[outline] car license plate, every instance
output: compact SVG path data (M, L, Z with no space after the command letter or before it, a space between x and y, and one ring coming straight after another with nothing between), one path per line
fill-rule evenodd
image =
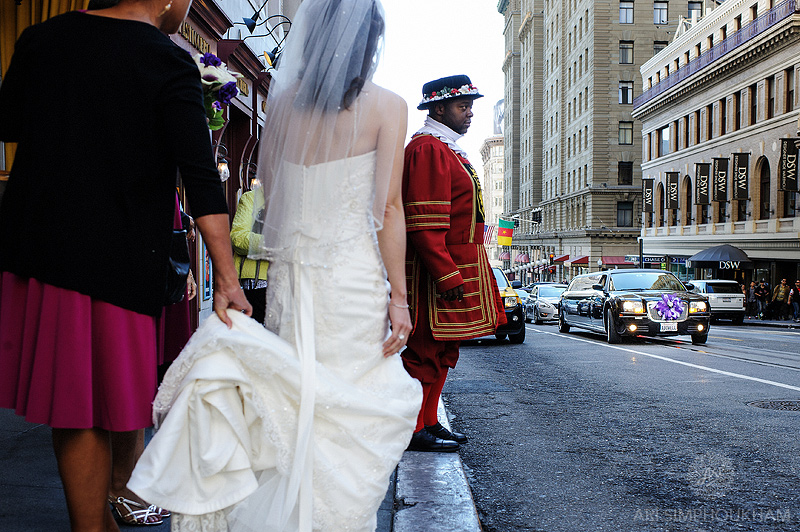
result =
M679 325L675 322L662 322L660 325L660 331L663 332L675 332L678 330L677 325Z

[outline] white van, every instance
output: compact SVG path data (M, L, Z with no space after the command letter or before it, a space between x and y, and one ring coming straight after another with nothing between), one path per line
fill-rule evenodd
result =
M743 323L746 310L745 296L742 292L739 283L733 280L715 280L694 280L690 283L695 287L690 291L703 295L707 297L710 305L712 320L717 319L731 319L735 324L739 325Z

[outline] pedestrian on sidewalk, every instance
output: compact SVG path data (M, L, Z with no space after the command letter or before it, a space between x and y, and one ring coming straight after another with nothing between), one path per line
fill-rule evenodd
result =
M751 281L750 285L746 292L746 300L747 310L746 312L748 317L751 318L757 317L758 313L758 303L756 293L757 286L755 281Z
M794 286L790 291L788 300L792 313L793 321L800 322L800 279L795 281Z
M192 211L215 265L215 310L227 319L226 308L251 311L238 283L229 239L227 205L213 157L197 67L191 57L167 37L178 30L190 7L190 0L123 0L115 7L89 12L71 11L25 29L19 38L0 90L0 141L19 143L0 209L0 408L11 408L31 422L49 425L73 532L111 532L117 530L107 499L111 484L111 439L122 438L133 448L138 430L151 425L152 402L156 391L156 319L163 309L174 213L176 176L180 172ZM52 52L68 43L69 60L53 61ZM37 242L35 252L24 252Z
M786 320L790 319L789 316L790 308L788 304L790 288L787 283L787 279L783 278L773 291L772 298L773 315L776 320Z
M409 300L414 328L402 358L407 371L423 384L423 402L409 450L445 452L455 451L468 440L464 434L450 432L438 421L437 408L448 370L456 366L461 340L492 334L505 317L497 286L483 245L484 213L480 183L477 174L457 142L467 131L471 124L473 100L482 97L466 75L459 75L434 80L423 85L423 99L417 109L429 111L424 125L405 148L405 165L403 175L403 195L407 233L407 274L409 281Z
M249 259L247 256L251 249L256 249L261 246L264 214L263 205L263 195L251 190L244 193L239 200L230 235L234 251L234 262L239 275L239 280L246 297L253 307L252 318L263 325L265 320L266 312L267 273L269 265L269 261ZM260 206L255 210L254 205L257 200Z
M768 299L770 294L769 290L766 285L764 280L761 280L759 284L754 293L755 293L757 305L757 310L759 319L763 320L767 318L768 310Z

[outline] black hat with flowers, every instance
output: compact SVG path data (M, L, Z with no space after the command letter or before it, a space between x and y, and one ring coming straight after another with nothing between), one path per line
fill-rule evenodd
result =
M469 77L465 75L456 75L442 78L425 83L422 90L424 97L416 109L423 110L427 108L435 102L453 98L464 97L475 99L483 97L472 83Z

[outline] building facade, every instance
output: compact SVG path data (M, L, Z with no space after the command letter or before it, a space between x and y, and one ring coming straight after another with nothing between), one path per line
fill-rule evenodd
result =
M640 92L639 69L656 51L666 46L680 14L687 10L685 2L654 2L565 0L511 0L498 3L498 10L506 16L506 96L518 93L518 99L506 103L507 127L517 122L516 130L505 134L519 143L519 169L506 167L506 184L518 182L517 202L507 201L506 214L520 220L520 235L514 242L533 259L530 266L534 271L557 266L555 277L562 278L590 270L627 265L623 256L637 253L641 207L641 132L631 115L635 93ZM516 26L516 40L508 38ZM514 155L506 155L507 161L514 162Z
M692 21L684 21L672 43L641 68L642 93L635 102L634 117L642 122L644 192L646 197L642 233L645 254L666 257L671 269L688 279L718 277L735 279L743 283L764 279L772 286L782 278L800 279L800 210L798 203L795 139L798 135L800 47L800 11L795 0L773 5L769 0L729 0ZM742 249L752 259L752 264L720 264L714 268L686 268L685 259L701 250L725 243Z
M480 150L483 166L483 172L482 189L486 231L485 245L489 259L495 265L502 265L499 258L501 250L497 242L497 231L498 221L504 211L504 139L502 135L495 135L484 140Z

